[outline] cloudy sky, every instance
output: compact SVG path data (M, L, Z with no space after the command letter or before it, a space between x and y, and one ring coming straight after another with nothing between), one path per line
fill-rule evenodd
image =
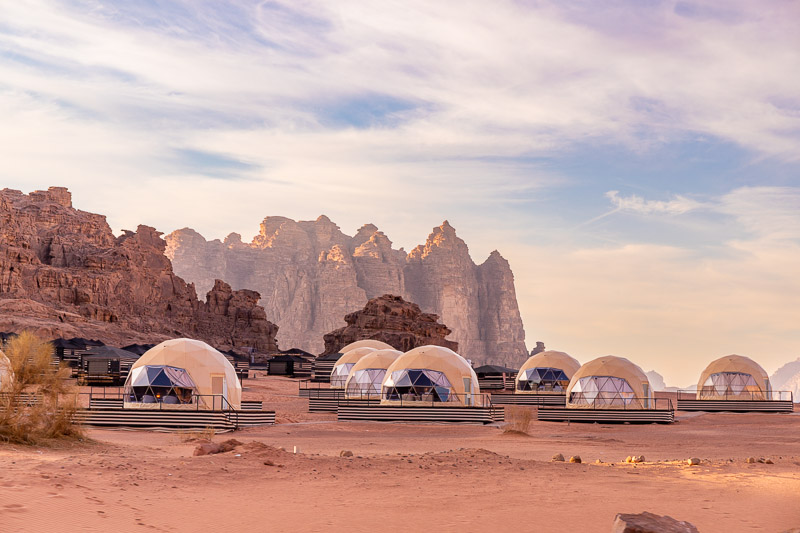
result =
M448 218L479 263L496 247L512 264L529 345L539 339L584 361L601 354L619 354L662 373L670 385L689 385L710 359L733 352L754 357L770 372L800 355L800 5L797 1L686 2L647 0L595 1L267 1L133 0L126 2L25 0L0 4L0 185L29 191L57 184L71 188L76 207L105 214L115 231L146 223L166 232L189 225L212 239L236 231L250 237L266 214L311 220L324 212L348 233L371 221L406 250L423 241L432 228Z

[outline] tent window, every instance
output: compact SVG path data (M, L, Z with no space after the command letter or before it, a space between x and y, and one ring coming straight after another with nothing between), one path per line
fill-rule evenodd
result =
M702 385L699 395L699 399L738 399L761 400L766 399L764 393L755 380L752 375L740 372L721 372L711 374Z
M126 383L124 393L126 401L130 403L153 403L176 404L194 404L197 388L186 370L181 368L161 365L147 365L133 369Z
M457 402L458 398L452 394L452 386L447 378L442 372L426 369L406 369L393 372L383 389L383 398L389 400L440 402Z
M616 408L620 407L643 408L642 398L636 398L634 391L625 379L611 376L590 376L588 377L580 378L571 391L569 401L573 405Z
M526 370L518 377L517 384L517 390L522 391L564 392L568 386L570 380L563 370L557 368L543 367L538 367Z

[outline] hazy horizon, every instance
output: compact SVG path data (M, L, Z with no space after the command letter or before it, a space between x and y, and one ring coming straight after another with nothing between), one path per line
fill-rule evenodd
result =
M800 39L796 30L800 5L781 2L609 2L601 10L592 2L532 2L460 3L455 7L413 1L401 3L249 2L216 3L132 1L121 5L76 1L8 3L0 7L0 154L4 163L2 186L29 191L54 185L69 187L77 208L106 215L115 232L147 223L166 233L188 226L212 240L236 231L248 242L266 215L312 220L324 213L350 236L363 224L374 223L399 247L410 250L447 218L467 244L478 264L495 248L511 263L529 350L538 339L583 361L608 353L627 357L647 371L656 370L671 387L691 384L709 361L732 352L754 358L770 373L800 356Z

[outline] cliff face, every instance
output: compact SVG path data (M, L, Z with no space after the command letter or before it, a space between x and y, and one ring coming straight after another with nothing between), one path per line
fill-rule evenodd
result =
M324 215L313 221L296 222L285 217L266 217L252 243L243 243L239 235L232 234L223 241L208 241L191 229L178 230L167 236L167 252L177 273L204 288L215 278L224 278L237 288L249 288L259 290L266 313L280 326L280 345L320 353L323 349L323 334L343 326L344 316L363 307L368 299L385 294L395 294L418 304L423 311L437 314L453 330L450 339L459 344L461 354L478 363L490 362L512 366L521 364L527 355L522 324L516 300L513 275L507 262L495 251L480 267L472 261L467 245L447 222L434 229L424 245L418 246L409 254L393 248L390 240L372 224L365 225L352 237L345 235Z
M103 216L76 210L71 206L71 194L64 188L52 187L47 191L36 191L29 195L6 189L0 191L0 311L0 329L31 328L50 336L80 334L113 342L160 339L179 336L202 339L219 348L252 347L260 351L274 350L277 326L267 321L265 311L257 305L260 295L253 291L233 291L229 285L218 280L209 284L206 303L198 301L194 287L173 273L171 262L164 254L166 244L154 228L144 226L115 238Z

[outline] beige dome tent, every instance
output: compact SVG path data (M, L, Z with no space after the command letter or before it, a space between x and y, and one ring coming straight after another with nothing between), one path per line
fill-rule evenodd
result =
M366 347L371 348L376 350L389 349L395 349L388 344L384 342L372 339L365 339L363 340L356 341L345 346L338 351L343 354L351 350L359 348Z
M13 382L14 374L11 363L5 354L0 350L0 391L4 390L8 387L10 387Z
M548 350L533 355L524 363L517 374L515 390L515 394L565 394L571 378L581 366L578 361L566 353Z
M770 400L772 396L769 377L762 367L750 358L737 355L728 355L711 362L701 374L698 384L697 400L722 400L726 399L747 400Z
M349 350L340 357L332 369L330 377L330 389L342 389L344 388L352 368L361 358L377 350L373 348L364 346Z
M387 369L381 390L381 404L396 405L418 402L429 404L433 402L457 406L469 406L483 404L477 377L469 363L461 356L449 349L438 346L422 346L411 350L402 355Z
M180 338L163 342L144 353L132 366L124 387L124 407L148 409L193 409L200 408L213 410L240 409L242 389L233 366L221 353L202 341Z
M625 358L613 356L604 356L588 362L579 368L573 376L567 389L566 408L587 409L597 408L604 409L649 409L653 405L651 388L647 377L640 367Z
M404 353L393 349L383 349L374 351L362 357L351 369L345 385L345 397L350 398L379 399L381 392L381 386L385 376L387 368Z

